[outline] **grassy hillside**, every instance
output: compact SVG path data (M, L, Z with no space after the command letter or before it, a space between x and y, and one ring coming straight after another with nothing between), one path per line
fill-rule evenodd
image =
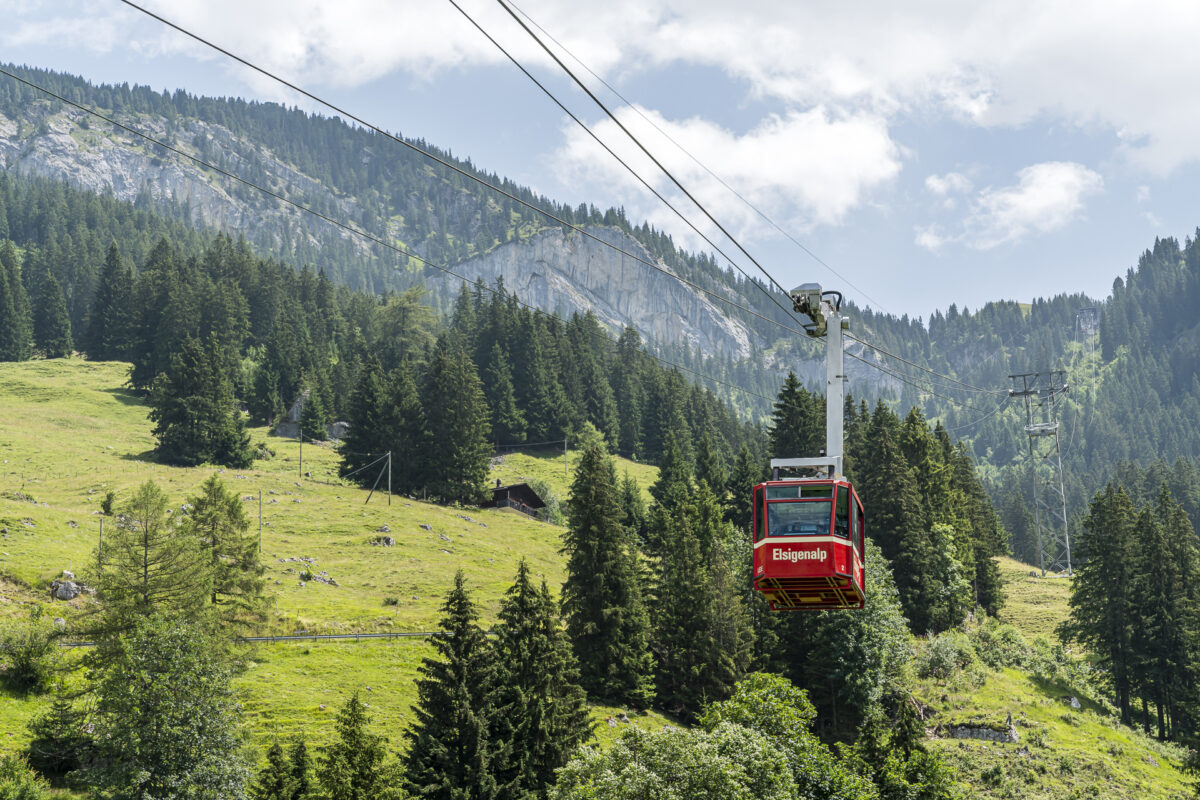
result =
M989 636L977 626L958 638L970 641L976 654L970 664L948 676L924 678L917 694L927 707L926 724L936 738L931 744L945 756L972 797L1003 798L1159 798L1173 800L1191 796L1190 781L1178 768L1185 754L1183 748L1159 742L1144 733L1121 726L1095 686L1095 678L1080 657L1056 647L1052 631L1068 615L1069 579L1035 577L1029 566L1005 557L1000 562L1007 598L999 621L1011 626L1003 637ZM1002 729L1010 716L1021 740L1015 744L949 738L949 729L964 725ZM1015 666L986 667L985 661L997 661L997 649L1014 656ZM919 666L928 658L936 642L920 641ZM1071 698L1077 699L1079 708L1071 707Z
M410 498L378 495L365 504L367 492L336 481L336 456L329 447L305 445L301 470L299 445L255 429L251 434L276 453L245 471L226 471L221 477L237 489L256 522L260 489L263 497L263 550L276 603L271 632L418 631L432 628L455 569L464 569L486 621L492 618L522 556L557 589L563 577L559 529L510 511L445 508ZM1027 565L1001 559L1008 598L1000 621L1011 626L1002 646L1020 663L988 668L982 655L998 645L976 626L957 637L976 653L965 668L921 679L917 692L933 742L954 768L967 797L1022 798L1183 798L1189 787L1178 767L1183 751L1115 724L1079 658L1054 647L1053 630L1067 613L1069 580L1035 578ZM0 599L0 616L16 616L36 601L56 616L69 616L76 605L49 601L45 587L64 568L86 580L99 532L99 503L110 488L122 497L147 478L159 482L180 505L213 470L170 468L146 460L153 444L145 404L122 388L127 366L71 360L0 365L0 502ZM413 680L429 645L418 639L281 643L255 647L235 685L245 715L248 744L260 747L272 737L302 733L316 745L331 737L336 710L352 690L360 690L376 725L399 749L415 695ZM540 477L564 500L576 453L547 452L510 454L496 461L492 477L508 482ZM23 745L26 721L46 700L0 693L0 750ZM1018 744L951 739L947 730L956 725L1002 726L1010 713L1022 740ZM300 557L313 559L313 572L326 571L339 585L299 584ZM618 735L626 723L606 724L620 709L595 708L601 742ZM620 460L617 473L627 469L645 489L656 476L653 468ZM394 548L369 544L385 524L396 541ZM657 729L667 721L654 715L634 716L632 724ZM936 641L918 640L918 664L926 663Z
M491 621L522 557L557 590L563 578L559 528L508 510L442 507L410 498L377 493L366 504L367 492L336 480L337 457L330 446L304 445L302 456L297 442L268 436L266 429L252 429L253 440L265 442L275 453L245 471L222 471L221 477L239 493L255 526L262 491L262 552L277 610L264 633L431 630L457 569L463 569L485 622ZM107 490L116 491L119 501L148 478L157 482L181 505L214 470L166 467L147 460L154 443L146 405L123 387L128 365L63 360L0 365L0 530L0 615L24 614L30 602L44 603L47 613L67 617L84 601L50 602L46 588L66 568L86 582L100 533L99 505ZM254 738L302 731L315 742L329 736L337 707L351 691L361 688L375 720L397 745L412 700L417 666L431 651L422 639L262 645L253 650L250 668L235 681ZM509 456L496 476L505 481L541 471L564 500L568 490L560 456ZM25 723L41 700L8 696L0 704L0 748L22 743ZM311 571L327 573L338 585L299 581L300 558L312 559ZM648 485L654 468L622 464ZM370 544L386 525L394 547ZM661 717L638 717L635 723L661 727ZM601 720L613 710L597 709Z

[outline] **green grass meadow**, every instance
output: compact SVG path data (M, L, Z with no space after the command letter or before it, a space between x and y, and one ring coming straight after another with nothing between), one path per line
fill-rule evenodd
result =
M366 492L336 479L338 459L332 447L272 437L261 427L250 432L275 453L245 471L164 467L149 460L154 443L146 404L124 387L129 365L68 360L0 364L0 530L0 605L0 618L24 615L35 604L52 616L70 617L90 600L51 601L48 584L66 568L87 582L100 534L100 502L109 489L121 500L146 479L159 482L178 508L214 470L240 496L255 529L262 495L262 550L275 610L262 633L412 632L433 629L456 570L463 569L485 624L490 623L522 557L557 591L564 577L560 529L509 510L443 507L408 497ZM921 681L916 694L929 711L931 742L953 766L966 798L1183 798L1190 789L1179 767L1182 750L1115 724L1111 715L1084 696L1081 709L1071 709L1065 699L1075 691L1058 678L977 667L944 682ZM398 751L411 716L418 667L432 647L422 638L351 641L307 641L252 645L233 687L244 714L246 745L260 751L273 739L300 734L317 746L331 738L337 708L358 690L376 727ZM1069 579L1037 577L1026 564L1000 559L1008 599L1000 617L1030 639L1054 639L1054 630L1068 613ZM492 481L507 483L541 478L565 502L578 451L551 450L506 453L493 461ZM0 750L18 748L27 740L25 724L49 699L0 692ZM1015 744L936 738L947 723L1001 725L1010 712L1023 741ZM623 716L624 709L595 707L596 739L603 746L630 725L656 730L670 721L657 714ZM618 476L628 471L645 491L655 479L656 469L618 458ZM335 579L337 586L299 580L304 567ZM395 546L371 544L385 526ZM64 659L79 659L79 651L66 651Z

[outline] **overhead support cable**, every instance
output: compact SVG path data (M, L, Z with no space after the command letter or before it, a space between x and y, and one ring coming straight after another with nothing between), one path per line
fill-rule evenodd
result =
M687 157L761 218L803 252L841 281L852 288L877 308L889 313L888 309L827 263L808 247L794 237L751 201L693 154L600 75L592 69L564 44L556 38L512 0L507 0L508 4L517 11L532 25L630 109Z
M643 186L750 282L757 287L790 318L793 313L792 309L787 308L764 286L755 281L726 253L627 162L623 159L523 65L454 0L448 0L474 27L527 77L552 101ZM601 108L620 126L622 131L649 157L717 228L786 296L790 298L789 292L781 286L679 182L608 110L603 104L541 41L502 1L498 1Z
M496 1L554 61L572 80L620 129L658 168L735 247L775 286L786 296L790 297L789 291L778 282L671 172L641 142L591 90L545 43L504 0ZM448 0L466 16L470 19L455 0Z
M333 218L208 162L93 109L68 99L50 90L0 67L0 75L4 75L63 103L86 113L128 133L159 146L216 173L256 190L279 201L318 218L353 235L358 236L399 254L416 260L428 266L471 284L477 285L494 295L499 295L499 290L469 278L445 266L432 261L412 251L395 245L358 228ZM732 383L705 374L676 363L645 350L644 354L654 360L718 385L722 385L748 395L771 401L763 395ZM517 299L519 305L533 312L541 312L543 310Z
M518 196L490 183L482 178L344 109L195 33L129 0L119 0L124 4L152 18L186 36L210 48L342 116L502 196L539 214L565 228L569 228L597 243L648 267L666 275L695 290L763 321L794 333L803 332L750 309L667 270L596 235L585 228L568 221ZM758 281L751 281L756 286L762 288Z
M890 352L878 346L847 333L846 337L887 357L895 359L909 366L960 386L963 390L986 394L1001 395L1007 395L1007 390L992 390L981 388L923 366L896 354Z

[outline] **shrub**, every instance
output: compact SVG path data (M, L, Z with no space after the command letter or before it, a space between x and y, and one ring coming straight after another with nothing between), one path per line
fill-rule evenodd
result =
M107 490L101 502L101 511L104 516L112 516L113 512L114 504L116 500L116 493L112 490Z
M1012 625L1002 623L993 618L988 618L975 633L975 650L980 659L989 667L995 669L1003 667L1028 667L1032 659L1032 648L1021 632Z
M0 756L0 800L42 800L49 797L49 784L33 771L31 767L21 758L15 754L10 753Z
M383 601L383 605L388 606L395 606L399 605L399 600L395 597L385 597Z
M917 662L918 673L921 677L945 680L974 663L976 658L975 650L967 636L957 631L946 631L930 640L918 657Z
M0 675L8 686L15 691L39 693L49 690L58 660L58 649L54 639L53 625L42 619L40 607L35 607L29 619L9 621L0 624Z

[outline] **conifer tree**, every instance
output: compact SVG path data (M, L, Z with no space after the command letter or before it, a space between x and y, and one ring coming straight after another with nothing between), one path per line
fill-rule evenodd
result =
M766 468L752 454L747 444L741 445L731 473L729 483L730 503L728 509L728 516L733 525L740 530L748 530L752 522L753 487L765 477Z
M802 386L794 373L790 371L774 403L769 430L771 456L777 458L815 457L824 437L817 402L807 390Z
M340 452L341 464L339 471L343 477L352 476L357 483L370 486L379 471L363 469L393 448L394 440L393 420L394 414L390 404L388 384L378 360L371 357L363 370L349 402L349 429L342 441ZM394 454L397 464L404 463L405 453Z
M506 757L498 778L501 798L545 797L548 788L553 782L556 769L565 765L579 745L592 735L586 696L578 683L579 668L545 581L539 589L533 585L526 562L521 560L514 584L509 588L500 608L495 649L500 679L496 720L499 734L506 744Z
M205 344L189 337L185 339L179 351L171 357L169 369L156 380L152 391L150 419L155 423L154 434L158 440L157 453L169 463L191 466L208 462L236 468L247 468L253 459L248 435L234 394L225 356L219 350L216 338L211 336Z
M289 751L289 762L292 792L290 800L308 800L314 793L311 759L304 739L297 736Z
M930 624L929 609L921 605L922 582L932 563L933 555L928 529L923 526L919 495L912 472L900 449L899 441L899 422L894 413L880 402L873 413L867 436L868 444L860 471L860 482L858 486L869 521L868 532L891 563L904 610L915 632L925 632Z
M109 248L98 278L89 318L89 324L84 344L88 357L92 360L116 360L130 357L135 333L136 315L133 305L133 277L127 262L122 258L117 244L113 241Z
M317 385L313 384L309 389L309 393L303 404L300 417L300 430L306 439L317 441L324 441L327 437L328 416L322 394Z
M469 357L460 345L448 337L442 337L437 343L425 377L421 403L428 437L425 462L427 466L426 484L432 494L447 501L473 502L483 494L491 454L489 412L475 368Z
M249 794L252 800L294 800L293 783L291 769L283 749L278 740L274 740L266 755L266 762L260 769L254 783L250 788Z
M1134 621L1132 595L1132 555L1136 514L1132 503L1123 490L1110 483L1092 499L1079 538L1089 557L1077 570L1071 587L1070 616L1059 628L1060 635L1067 640L1077 640L1089 646L1096 655L1099 663L1109 670L1121 719L1124 724L1131 724L1131 696L1133 657L1131 638Z
M567 558L567 577L563 587L563 607L572 644L581 669L581 683L591 697L646 708L653 697L653 659L648 648L649 622L639 584L636 557L626 529L620 524L621 515L611 460L598 445L586 447L575 473L568 505L568 529L563 536L563 548Z
M377 800L389 786L382 768L386 752L384 738L368 730L369 721L356 690L337 714L337 738L326 747L316 777L328 800Z
M42 280L40 294L34 315L34 338L36 346L46 358L59 358L69 356L73 350L70 320L61 286L53 274L46 274Z
M26 360L25 343L30 337L15 290L17 286L21 285L20 268L11 242L5 241L0 247L0 361L15 361Z
M524 442L526 425L524 415L517 405L516 396L509 364L501 343L497 341L493 345L487 365L484 384L487 389L487 398L491 413L492 436L500 444Z
M195 618L202 615L210 597L211 575L208 563L196 537L180 530L179 525L168 514L168 497L154 482L146 481L135 491L123 508L111 533L107 533L99 554L99 590L102 603L102 620L97 634L110 635L129 629L136 620L156 613Z
M711 432L706 430L701 437L696 460L696 478L698 482L705 482L718 500L723 500L729 477L726 468L725 459Z
M196 539L209 560L211 580L210 601L226 621L246 621L263 618L267 600L264 595L265 569L260 560L257 543L249 534L250 523L239 497L225 486L215 473L202 483L198 494L190 499L191 508L184 524L185 532Z
M658 701L670 712L691 720L705 703L725 698L745 672L751 656L752 638L750 624L734 587L724 550L733 534L709 488L704 483L669 515L663 515L662 549L655 581L653 652L655 656Z
M411 365L405 360L389 377L389 411L384 420L384 428L389 431L390 441L389 449L393 454L393 482L397 491L414 491L428 483L429 464L425 448L428 437L424 412Z
M410 744L406 762L405 783L409 793L434 800L492 800L498 793L496 770L503 767L507 753L493 737L497 685L496 656L493 647L478 624L476 610L466 591L461 569L455 576L455 585L442 608L439 630L430 641L438 656L423 659L417 684L416 722L405 734Z
M647 543L648 534L647 527L648 522L646 506L639 483L626 470L620 486L620 503L623 513L622 522L630 533L634 541L643 546Z

